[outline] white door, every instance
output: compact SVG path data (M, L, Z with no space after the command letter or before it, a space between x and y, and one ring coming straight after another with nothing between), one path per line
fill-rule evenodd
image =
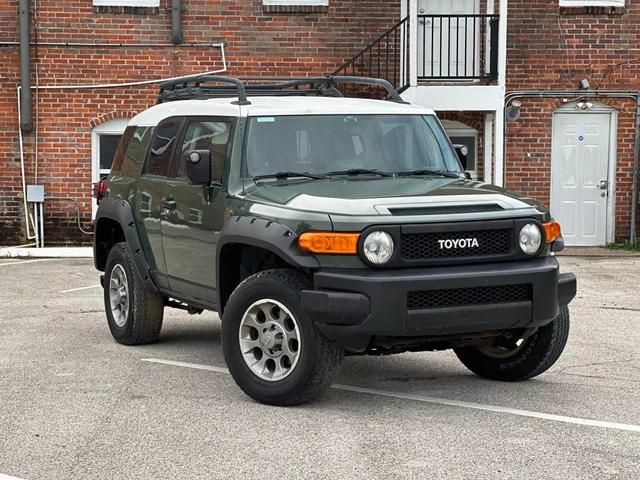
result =
M418 0L418 34L417 43L418 77L468 77L477 75L479 71L479 62L478 57L481 26L481 19L466 17L455 17L455 15L477 14L479 10L479 0ZM454 15L454 17L432 17L428 15Z
M610 137L612 113L588 113L556 113L554 121L552 163L551 210L552 214L561 224L563 236L567 245L580 246L591 246L604 245L607 240L609 191L608 176L611 141Z

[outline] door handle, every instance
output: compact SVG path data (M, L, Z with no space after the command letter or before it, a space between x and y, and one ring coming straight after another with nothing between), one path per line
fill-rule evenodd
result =
M608 192L608 181L606 180L601 180L599 184L599 187L601 191L600 196L602 197L606 197Z
M174 210L177 206L177 204L175 200L171 199L165 199L161 201L161 205L163 209L170 210Z

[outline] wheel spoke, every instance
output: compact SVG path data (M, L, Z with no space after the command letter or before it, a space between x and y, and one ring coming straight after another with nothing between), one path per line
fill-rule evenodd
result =
M240 340L241 348L241 350L243 354L247 354L249 353L256 348L260 348L260 344L259 339L253 340L247 337Z

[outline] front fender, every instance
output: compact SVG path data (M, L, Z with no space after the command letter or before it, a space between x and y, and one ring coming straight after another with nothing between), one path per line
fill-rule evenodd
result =
M219 297L222 289L220 288L221 282L220 274L221 257L224 247L233 244L242 244L261 248L270 251L295 268L316 269L321 266L315 257L303 254L297 247L297 234L287 226L276 222L247 216L235 216L228 219L220 234L216 254L217 275L216 283ZM221 298L218 298L218 305L222 305Z

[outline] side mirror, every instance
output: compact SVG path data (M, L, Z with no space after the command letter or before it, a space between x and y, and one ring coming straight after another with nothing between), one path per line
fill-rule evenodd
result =
M194 184L205 185L209 185L211 182L211 167L210 150L193 150L186 153L186 170L189 181Z
M470 180L472 180L472 177L470 172L469 171L465 171L464 174L465 179Z

